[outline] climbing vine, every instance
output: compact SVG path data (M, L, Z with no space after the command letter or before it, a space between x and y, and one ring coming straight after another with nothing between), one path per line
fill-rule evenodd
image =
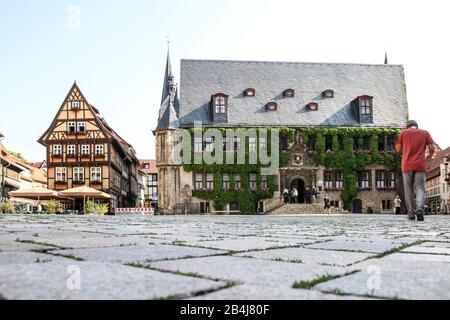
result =
M329 169L342 171L344 180L344 189L340 195L346 208L350 208L353 200L357 195L357 171L369 165L380 164L395 172L400 172L401 155L391 152L380 152L379 147L379 136L398 136L401 130L393 129L367 128L301 128L302 141L305 146L314 139L314 150L309 151L316 165L321 165ZM258 158L255 164L249 163L249 140L247 136L245 141L240 142L245 144L245 164L207 164L203 161L199 163L184 164L184 170L189 172L214 174L214 190L203 191L199 190L193 191L193 197L213 202L215 210L222 211L227 203L238 203L241 214L253 214L257 203L262 200L272 198L278 186L274 182L276 176L268 176L268 188L263 190L260 175L261 168L265 167ZM286 138L291 146L295 142L296 129L288 128L277 129L282 137ZM280 149L279 154L279 167L286 167L289 163L289 153ZM257 173L257 188L250 191L249 178L250 173ZM222 177L224 173L230 174L230 190L223 190ZM268 130L266 143L269 157L271 154L271 133L273 128L267 129L263 130ZM235 173L240 175L241 188L236 190ZM362 150L368 138L368 150ZM220 128L221 133L225 135L228 129ZM258 137L260 128L253 128L250 130L255 130ZM327 136L331 143L331 147L327 148ZM190 129L192 135L195 129ZM238 159L234 153L234 160ZM224 160L227 155L224 151ZM194 160L194 153L191 158Z

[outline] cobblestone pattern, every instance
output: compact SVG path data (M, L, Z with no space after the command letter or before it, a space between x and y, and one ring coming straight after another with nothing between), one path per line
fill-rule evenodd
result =
M427 216L424 223L407 221L404 216L382 215L346 215L318 216L300 215L278 216L134 216L126 217L0 215L0 298L9 299L289 299L450 299L450 216Z

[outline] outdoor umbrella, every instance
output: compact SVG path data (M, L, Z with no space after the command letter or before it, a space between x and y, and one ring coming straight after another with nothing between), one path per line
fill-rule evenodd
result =
M60 198L58 192L53 190L42 187L34 187L30 188L25 188L10 192L9 195L15 198L20 198L36 200L40 201L41 200L49 200L53 199Z
M44 187L32 187L30 188L24 188L14 191L10 192L9 195L14 198L25 199L37 200L39 205L41 200L61 199L62 197L59 196L58 192Z
M86 198L107 199L111 199L112 197L108 194L96 189L88 187L89 186L82 186L70 189L69 189L59 192L60 197L61 196L73 198L83 199L83 210L85 210L85 206Z

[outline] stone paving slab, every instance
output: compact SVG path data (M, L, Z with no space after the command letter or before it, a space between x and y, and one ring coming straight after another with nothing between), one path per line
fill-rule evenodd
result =
M355 269L348 268L323 266L317 265L293 263L229 256L211 257L155 262L149 264L150 267L165 270L169 270L174 272L193 273L210 278L220 280L241 282L251 284L280 285L292 287L296 281L309 281L324 275L343 275Z
M377 253L382 253L387 251L393 249L397 248L404 244L408 244L414 241L408 240L397 240L377 238L344 237L346 238L342 238L336 239L328 239L332 241L330 241L306 246L308 248L332 250L341 250L358 252Z
M166 241L149 236L139 236L135 235L125 236L109 236L93 233L94 237L80 238L79 239L73 238L65 239L61 238L59 239L55 239L33 238L34 241L38 242L42 241L48 244L56 246L60 248L70 249L87 248L97 248L110 247L121 246L142 245L153 244L166 243Z
M207 249L183 246L165 245L133 245L131 246L96 248L80 249L62 250L52 251L54 254L67 256L71 256L83 259L89 261L125 263L134 263L151 261L169 259L177 259L189 257L210 256L212 255L225 254L225 251Z
M229 239L209 241L203 241L192 243L201 247L219 249L231 251L245 251L261 249L265 249L290 246L298 246L300 245L311 244L317 241L309 239L291 239L275 238L253 237L242 237L237 239Z
M314 290L295 289L279 286L249 285L245 283L241 285L237 285L226 289L220 290L207 294L188 299L189 300L365 300L369 298L351 296L342 296L330 294L324 294Z
M0 265L24 264L37 263L47 263L53 261L60 261L67 260L66 258L58 257L46 254L35 252L26 252L22 251L16 252L7 251L5 252L0 252Z
M315 286L314 289L324 292L337 292L355 295L369 295L383 298L398 299L411 299L415 300L419 299L450 299L450 278L448 275L450 271L450 263L439 263L427 262L418 268L418 262L404 261L397 261L387 264L387 261L382 264L373 265L379 269L370 269L323 283Z
M1 235L0 238L0 252L3 251L26 251L39 250L54 249L54 247L49 246L45 245L41 245L33 243L28 243L20 242L16 241L17 237L13 235L9 234L7 235Z
M426 242L419 245L412 246L404 249L403 248L402 252L417 253L424 253L435 254L446 255L450 255L450 242L443 243L441 242Z
M298 248L285 248L279 249L258 251L236 254L236 256L242 256L273 260L280 260L290 262L296 262L300 261L303 263L324 264L328 265L347 266L364 260L374 255L373 254L367 253L352 252L325 250Z
M107 263L85 262L56 262L0 266L0 294L7 299L21 299L90 300L98 300L102 299L115 300L143 300L165 298L172 296L190 296L199 291L216 290L223 287L225 283L191 277L177 275ZM74 285L71 277L75 275L69 267L78 267L80 271L81 286L80 290L69 290L67 283Z

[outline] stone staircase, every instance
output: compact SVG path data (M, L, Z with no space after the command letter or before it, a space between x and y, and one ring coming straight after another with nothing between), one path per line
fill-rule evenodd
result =
M285 204L269 212L268 214L273 215L279 215L300 214L324 214L324 210L323 205L319 204ZM340 214L344 212L342 210L331 206L330 213L333 214Z

